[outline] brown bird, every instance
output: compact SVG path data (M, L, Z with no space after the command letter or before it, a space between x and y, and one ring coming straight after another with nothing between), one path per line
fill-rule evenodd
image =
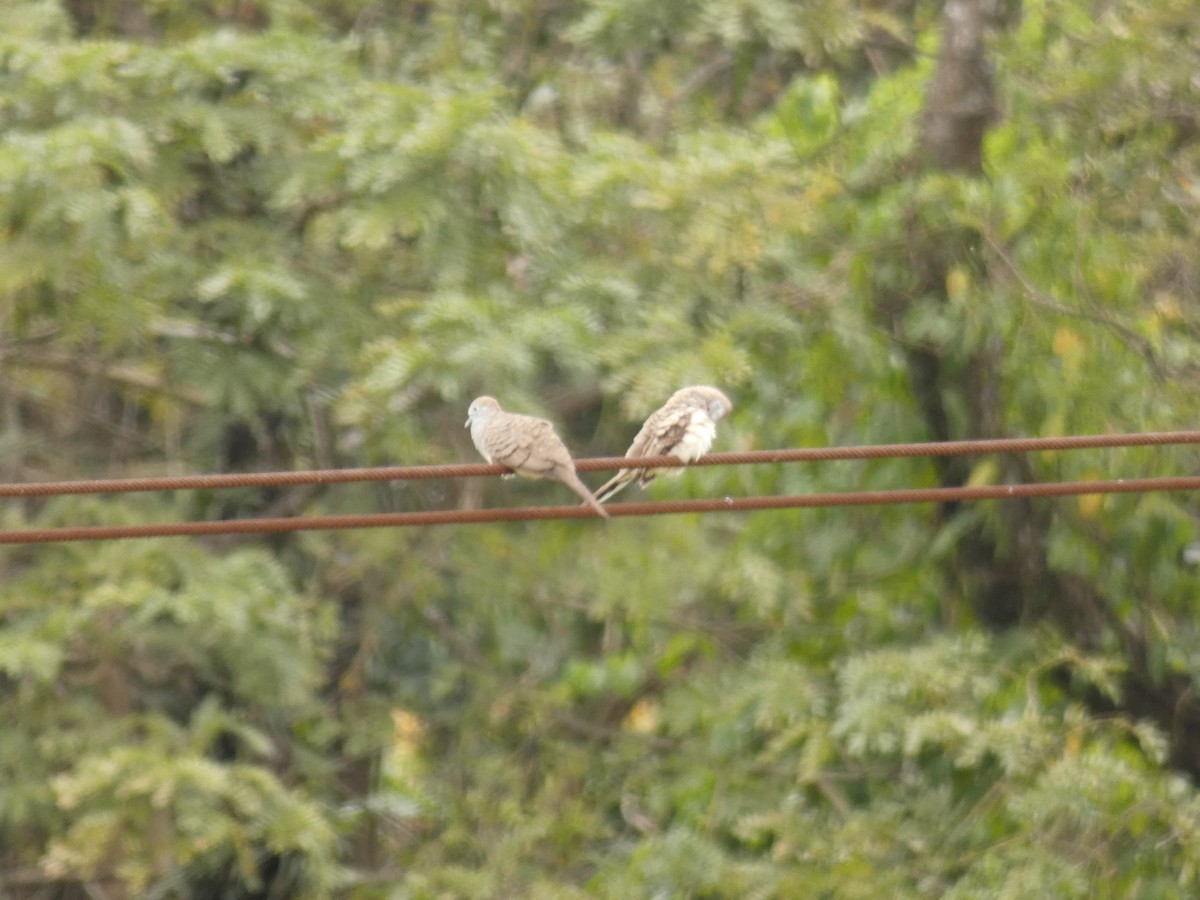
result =
M482 395L470 404L466 426L470 428L473 442L480 453L488 462L504 466L517 474L532 478L549 478L562 482L573 490L604 519L611 518L577 475L571 455L549 421L526 415L505 412L494 398Z
M631 458L664 455L674 456L685 463L692 462L704 455L711 447L716 435L716 422L732 411L732 403L722 391L710 386L689 386L679 390L660 408L649 416L624 456ZM596 492L596 498L601 504L636 479L643 489L659 474L680 475L682 468L667 469L622 469Z

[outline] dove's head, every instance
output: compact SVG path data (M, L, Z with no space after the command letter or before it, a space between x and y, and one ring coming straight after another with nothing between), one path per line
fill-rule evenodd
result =
M484 423L496 413L501 411L500 405L494 397L484 395L477 398L470 404L465 427L469 427L475 422Z
M712 421L716 422L730 413L732 409L732 404L728 397L719 389L709 386L690 386L680 390L675 396L705 410Z

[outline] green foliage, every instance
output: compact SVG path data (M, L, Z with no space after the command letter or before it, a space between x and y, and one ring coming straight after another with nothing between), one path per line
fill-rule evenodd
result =
M0 647L0 672L11 687L3 702L5 720L23 725L5 730L4 831L32 848L39 834L48 839L41 865L49 879L92 878L107 872L137 890L230 867L252 886L267 854L307 859L303 881L318 895L335 872L334 819L295 782L308 776L304 766L293 762L289 786L276 760L305 750L293 731L315 712L330 624L318 605L297 594L280 564L261 551L245 550L215 558L196 547L173 547L167 542L120 542L87 547L66 545L45 552L0 591L0 609L7 623ZM57 510L63 517L87 513L75 505Z
M1197 23L1187 0L1029 2L990 36L997 109L983 142L983 178L937 170L923 161L924 114L939 44L938 11L816 0L389 3L26 1L8 3L0 43L0 478L13 481L174 472L473 460L462 422L470 398L488 390L512 409L551 416L577 456L623 452L643 417L684 382L719 383L736 401L717 449L925 440L937 436L912 352L937 360L946 432L1066 433L1183 428L1197 420L1197 323ZM1013 505L985 504L959 515L912 506L443 529L300 534L253 541L147 541L16 547L0 559L0 893L34 896L813 896L860 897L1192 896L1200 886L1200 805L1174 720L1151 712L1188 708L1198 673L1191 499L1148 494L1038 504L1036 536L1017 528ZM567 501L556 483L463 481L13 503L0 511L4 527ZM935 486L945 473L921 460L697 469L652 485L656 498ZM1043 562L1047 597L1013 596L1020 620L1004 633L984 630L962 553L983 537L1000 576L1013 560ZM1020 476L1050 480L1192 471L1193 450L1154 449L1034 456ZM1075 631L1046 624L1081 584L1097 597L1097 615ZM1015 477L1005 460L966 462L973 484Z
M92 755L53 781L55 799L70 823L64 833L52 842L41 864L48 876L88 875L112 867L116 877L136 891L144 891L166 875L181 883L231 867L251 891L262 887L260 854L296 855L305 860L305 872L295 894L321 896L332 882L335 836L326 811L314 800L288 788L262 765L223 765L209 757L213 748L189 735L155 734L157 723L147 723L147 737L140 745L119 747L104 755ZM219 735L230 723L210 723L215 707L201 703L189 731ZM184 869L183 879L173 873L176 866Z

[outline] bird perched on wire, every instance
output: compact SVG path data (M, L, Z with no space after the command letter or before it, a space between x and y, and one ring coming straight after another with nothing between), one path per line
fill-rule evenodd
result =
M625 455L630 458L663 455L674 456L687 464L704 455L711 447L716 435L716 423L732 411L732 403L722 391L710 386L690 386L681 389L671 396L666 403L647 418ZM643 489L660 473L679 475L682 469L632 469L621 470L595 493L596 498L601 504L636 479Z
M604 519L611 518L577 475L571 455L549 421L531 416L506 412L492 396L480 396L470 404L465 425L470 428L473 442L480 453L488 462L506 467L514 473L533 478L551 478L567 485Z

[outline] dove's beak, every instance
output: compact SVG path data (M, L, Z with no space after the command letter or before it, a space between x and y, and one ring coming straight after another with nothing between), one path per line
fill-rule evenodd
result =
M469 427L471 423L471 420L469 416L468 418L464 424L464 427Z

